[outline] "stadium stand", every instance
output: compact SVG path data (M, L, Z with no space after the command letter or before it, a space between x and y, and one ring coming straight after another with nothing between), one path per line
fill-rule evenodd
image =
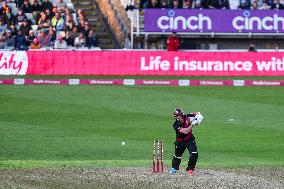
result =
M68 44L67 49L84 48L92 48L113 49L119 47L119 46L111 34L107 24L106 25L96 5L93 1L87 0L26 0L21 1L17 0L2 0L0 3L0 39L1 43L0 48L8 50L20 50L35 49L29 46L35 42L40 42L36 45L36 49L53 49L55 42L59 38ZM82 33L85 41L82 45L75 44L76 38Z
M276 31L269 33L255 33L253 32L227 33L219 35L217 33L207 34L192 36L185 36L183 43L184 48L201 49L246 49L250 44L254 44L261 49L274 50L279 48L283 48L283 33ZM266 12L275 10L281 14L282 6L278 6L279 2L271 0L229 0L223 1L205 0L201 2L201 6L204 10L209 9L219 9L224 10L230 12L229 8L234 11L240 11L245 16L249 16L250 12L255 10L259 11L258 13L268 16L271 16ZM193 2L191 9L196 9ZM224 5L225 4L229 4L229 6L222 6L222 1ZM219 2L219 4L212 6L215 2ZM192 44L191 46L187 46L184 44ZM281 0L281 5L282 5L283 1Z
M76 9L84 11L85 15L89 22L89 24L98 38L98 41L100 48L105 49L112 49L119 48L118 44L117 43L113 37L110 29L109 28L108 24L106 24L100 9L98 5L97 1L83 0L75 0L71 2L73 2Z
M182 10L186 9L205 10L209 9L214 10L236 10L243 11L244 14L251 10L260 10L264 11L269 10L273 10L282 11L283 7L283 0L203 0L142 0L138 1L137 0L130 2L137 9L133 11L137 13L133 16L134 24L134 48L157 49L166 49L166 41L167 37L172 32L144 32L144 8L157 9L165 9ZM238 33L226 33L202 32L178 33L178 35L182 40L181 49L199 49L203 50L210 49L214 50L223 49L247 49L250 44L255 44L258 48L265 49L274 49L283 48L283 41L284 37L282 32L275 31L277 32L265 33L242 32ZM281 18L280 25L282 24L282 16Z

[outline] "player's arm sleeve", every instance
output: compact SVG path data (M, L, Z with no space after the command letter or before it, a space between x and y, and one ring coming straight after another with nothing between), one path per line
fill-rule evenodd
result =
M180 125L175 122L173 125L174 130L177 132L180 132L178 131L182 128L179 126Z

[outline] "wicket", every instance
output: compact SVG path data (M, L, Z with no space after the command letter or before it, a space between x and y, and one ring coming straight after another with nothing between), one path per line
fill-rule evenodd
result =
M163 155L164 151L164 145L163 141L157 140L159 141L154 141L153 144L153 162L152 169L153 173L160 172L164 172L164 159Z

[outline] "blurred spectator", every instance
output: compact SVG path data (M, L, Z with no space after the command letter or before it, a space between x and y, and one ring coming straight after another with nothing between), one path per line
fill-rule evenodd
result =
M147 8L161 8L159 0L148 0L146 7Z
M251 3L251 9L258 10L270 9L270 7L264 2L262 1L264 0L252 0Z
M71 10L67 7L66 6L64 13L66 15L70 15L75 12Z
M195 0L193 3L193 8L196 9L203 9L204 8L202 3L201 0Z
M184 0L183 4L183 8L186 9L191 9L192 7L192 1L190 0Z
M75 38L79 36L79 31L77 26L75 26L70 34L70 35L75 41Z
M81 20L86 21L86 17L85 14L84 14L80 12L78 15L78 18L77 18L79 22Z
M230 9L235 10L239 8L240 2L239 0L229 0L229 5Z
M38 22L40 15L40 14L43 10L42 3L41 5L41 0L34 0L34 3L32 5L33 14L33 18L34 18L36 23Z
M54 15L59 12L57 8L58 7L53 7L52 11L51 11Z
M15 2L17 6L17 7L21 7L23 3L23 0L15 0Z
M24 15L22 10L20 9L19 9L17 14L16 17L16 23L15 24L19 26L21 26L23 24L24 20L28 19L27 18L26 15Z
M218 3L218 8L221 9L230 9L229 2L228 0L216 0L220 3Z
M71 15L75 13L75 11L74 10L67 7L66 9L65 7L65 13L66 15L69 14Z
M86 39L84 35L85 34L81 32L78 37L75 38L74 45L76 47L85 47L86 45Z
M249 0L240 0L240 1L239 9L250 9L251 5L251 1Z
M170 5L168 0L162 0L161 3L161 8L170 8Z
M275 0L265 0L265 1L269 7L271 7Z
M21 30L20 29L17 33L17 34L15 38L15 47L14 45L15 50L27 50L27 43L26 39Z
M66 7L66 3L64 2L62 1L64 0L58 0L54 3L54 7L57 7L57 9L60 13L64 12L64 11Z
M81 21L79 20L87 20L85 15L82 10L83 9L79 9L77 10L76 19L78 20L74 20L75 24L77 24Z
M66 31L65 37L64 39L66 42L68 47L69 46L74 46L74 39L71 37L70 32L71 31Z
M20 9L24 12L22 13L32 13L33 11L32 7L28 0L24 0L23 4Z
M11 30L7 30L5 38L6 44L7 42L7 47L14 47L15 43L15 36L13 35L12 34Z
M78 27L79 32L82 32L84 30L86 21L81 19L79 22Z
M54 31L62 31L64 28L64 21L62 17L60 16L60 12L59 14L58 12L54 14L56 15L52 18L51 23L52 27L56 30Z
M250 44L248 48L248 52L257 52L257 51L254 44Z
M7 29L7 24L5 24L4 19L3 21L2 17L0 17L0 33L5 33Z
M259 10L260 9L267 10L271 8L268 4L269 3L265 0L262 0L264 1L259 0L258 3ZM263 4L259 3L259 2L261 1L262 3Z
M54 46L54 42L55 42L57 36L57 32L52 28L54 27L49 27L50 42L50 46Z
M80 15L84 15L83 10L79 8L78 10L77 8L77 15L79 16Z
M17 30L15 25L13 24L9 25L8 26L8 31L9 29L12 33L12 35L16 35L17 34Z
M44 2L42 4L43 10L49 9L51 12L53 8L53 4L48 0L44 0Z
M6 11L6 12L3 16L3 18L6 25L7 23L8 28L10 25L14 25L15 23L16 18L15 17L11 12L11 10L9 7Z
M1 15L6 13L9 8L10 10L10 7L8 6L6 1L3 1L2 4L1 12L0 13Z
M203 3L203 7L206 9L215 9L219 8L219 1L217 0L203 0L202 3Z
M86 38L86 45L88 48L97 47L98 47L98 42L93 30L90 30L88 36Z
M91 31L89 24L90 23L85 23L85 25L82 31L84 34L86 38L88 36L90 31Z
M257 5L257 1L255 0L251 2L251 9L253 10L254 8L254 10L258 9Z
M177 51L180 46L180 39L177 37L175 32L174 32L168 37L167 42L167 47L168 51Z
M66 49L67 47L67 43L63 38L60 34L54 44L54 49Z
M4 49L7 48L7 44L5 40L4 41L4 37L3 34L0 34L0 49Z
M140 0L140 4L139 5L140 9L143 9L147 7L148 1L149 0Z
M32 41L36 38L35 34L33 30L31 30L30 29L29 34L26 38L28 45L29 47L31 45Z
M51 38L50 34L48 29L44 29L40 30L40 31L38 35L38 39L41 46L42 47L46 47L50 46Z
M281 0L275 0L273 4L271 5L271 9L274 9L279 10L284 9L284 6L281 2Z
M47 19L46 13L45 12L41 12L41 18L40 16L39 20L37 24L38 24L38 29L49 28L50 26L50 21L51 20Z
M51 20L54 16L54 14L51 10L47 9L45 9L45 12L47 19L51 21Z
M74 22L73 17L73 15L72 17L71 12L69 8L65 8L65 12L61 14L63 15L62 16L65 21L69 18L71 18Z
M200 4L201 7L205 9L208 9L208 5L210 0L195 0L196 2L196 4Z
M70 15L66 15L65 24L65 29L63 30L69 30L69 31L73 29L74 25L74 21L72 16Z
M26 18L23 22L24 23L20 26L20 30L24 33L23 34L26 38L29 34L29 31L32 29L30 24L29 23L27 19Z
M65 23L67 24L65 27L65 31L71 31L69 32L73 31L73 30L75 26L74 22L69 22Z
M30 45L30 49L40 49L41 48L41 44L40 44L38 39L36 38L34 38L31 43Z
M33 5L32 3L32 8L33 12L42 12L44 10L42 4L41 0L34 0Z
M182 3L178 0L173 0L171 6L171 8L176 9L182 8Z

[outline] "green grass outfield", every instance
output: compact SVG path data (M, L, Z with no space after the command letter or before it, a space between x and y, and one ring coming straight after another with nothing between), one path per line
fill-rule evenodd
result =
M165 144L165 163L169 167L174 148L173 144L175 135L172 125L173 121L172 114L173 109L178 106L183 108L185 112L194 111L201 111L204 115L204 123L194 130L199 150L199 167L284 166L284 87L174 87L140 86L35 86L0 86L0 169L9 168L59 167L66 166L92 167L151 166L153 139L163 140ZM184 154L182 164L184 166L189 155ZM126 142L125 146L120 145L122 141Z

